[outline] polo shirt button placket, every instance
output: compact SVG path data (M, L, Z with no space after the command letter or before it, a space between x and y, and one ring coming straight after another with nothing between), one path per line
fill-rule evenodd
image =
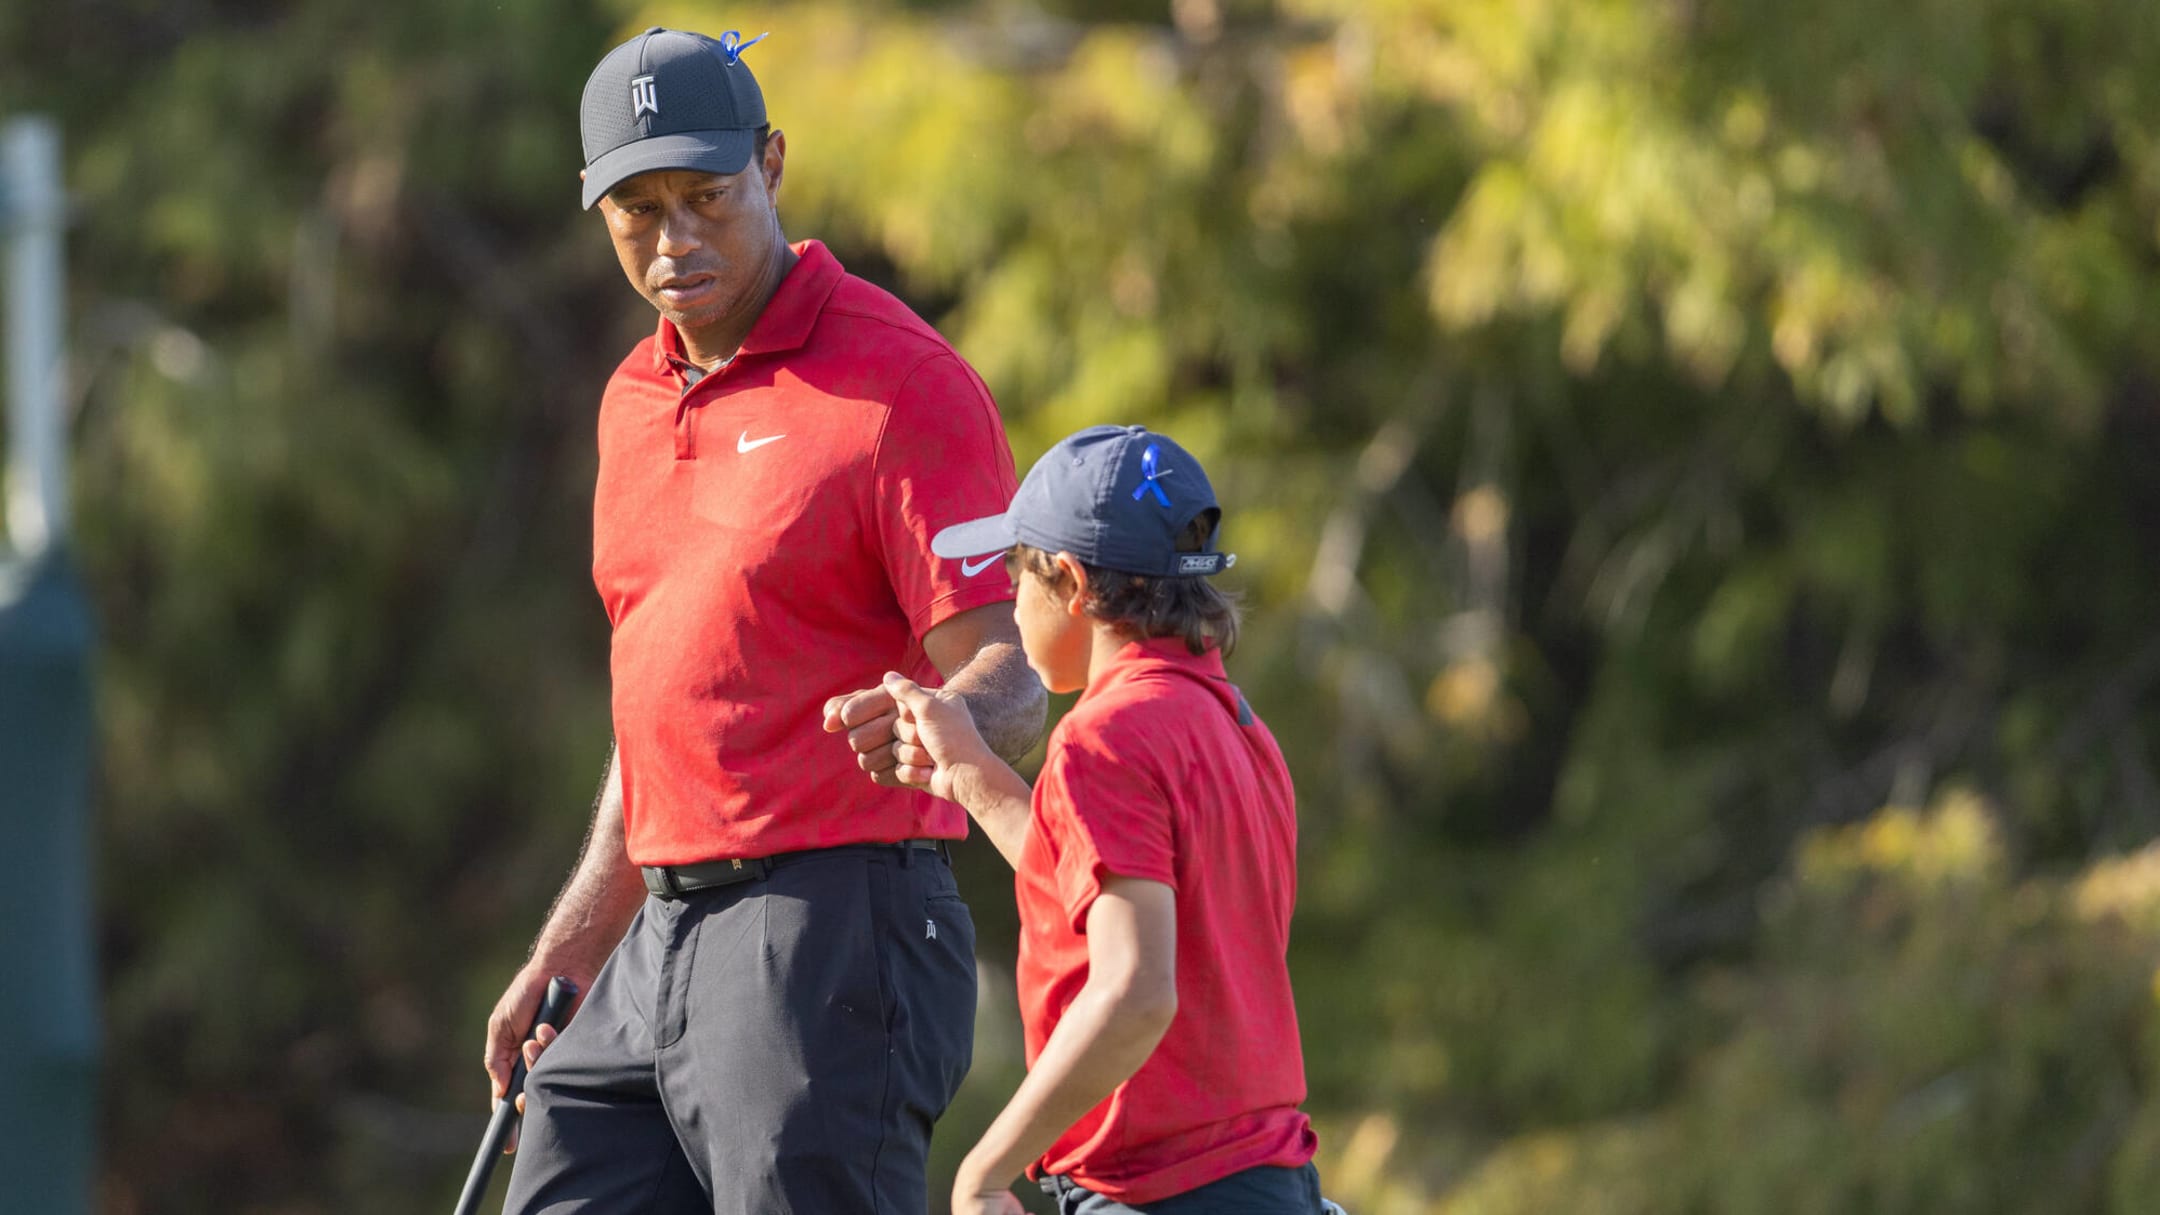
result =
M695 437L695 415L687 396L679 403L675 428L675 456L678 461L694 460L696 456Z
M683 381L678 405L675 429L675 456L678 461L696 460L696 445L697 415L702 402L693 405L690 399L692 393L728 369L725 364L692 383L685 373L690 364L676 363L675 372Z

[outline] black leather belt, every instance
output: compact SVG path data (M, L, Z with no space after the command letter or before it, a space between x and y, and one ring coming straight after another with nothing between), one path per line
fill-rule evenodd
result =
M903 860L916 850L936 852L950 863L950 841L931 839L913 839L894 844L856 845L782 853L760 858L727 859L676 866L639 867L645 887L654 896L664 900L677 899L692 892L765 879L776 866L804 858L860 848L902 850Z

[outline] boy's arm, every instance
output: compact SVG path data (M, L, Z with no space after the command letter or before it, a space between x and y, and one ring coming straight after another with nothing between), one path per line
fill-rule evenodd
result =
M880 687L897 707L898 718L893 727L896 782L925 790L959 804L968 811L1009 864L1016 868L1029 827L1031 788L982 738L963 694L951 689L929 690L897 673L888 673Z
M955 1174L954 1210L1008 1189L1011 1180L1049 1149L1059 1136L1139 1069L1169 1029L1177 1011L1175 891L1165 883L1108 874L1086 917L1089 974L1083 989L1065 1011L1029 1074Z
M993 755L985 755L981 762L963 764L949 770L950 797L967 810L1011 867L1017 868L1030 823L1032 789L1008 764Z

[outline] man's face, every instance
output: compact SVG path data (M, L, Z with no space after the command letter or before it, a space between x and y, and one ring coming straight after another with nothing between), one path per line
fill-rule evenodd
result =
M637 290L680 330L696 331L733 321L745 324L774 280L785 245L774 205L784 159L784 137L776 131L768 139L764 156L736 174L726 176L687 170L663 170L638 174L614 186L598 204L624 272Z

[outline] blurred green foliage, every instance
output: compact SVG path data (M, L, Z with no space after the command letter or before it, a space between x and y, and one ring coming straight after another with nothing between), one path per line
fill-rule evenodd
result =
M1022 464L1079 424L1134 419L1175 431L1215 472L1252 620L1233 668L1286 745L1301 787L1306 855L1294 965L1328 1190L1360 1213L2146 1212L2160 1195L2160 872L2153 605L2160 600L2160 10L2138 0L1792 5L1746 0L1175 0L1169 3L477 4L84 4L0 11L0 109L46 108L65 121L81 222L72 245L84 559L103 621L103 899L109 1018L107 1210L380 1211L448 1201L478 1128L480 1023L573 855L606 743L604 623L585 580L593 402L609 368L651 323L575 202L577 91L607 45L651 22L774 34L751 53L791 147L782 218L938 322L998 393ZM989 962L979 1073L939 1136L947 1168L1017 1074L1003 970L1014 932L995 857L973 844L962 858Z

